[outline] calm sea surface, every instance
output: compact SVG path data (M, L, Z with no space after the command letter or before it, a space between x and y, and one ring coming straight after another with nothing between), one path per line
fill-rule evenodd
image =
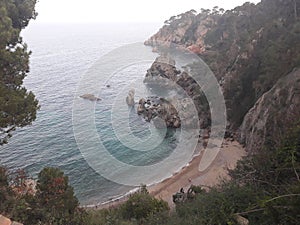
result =
M158 30L161 24L82 24L78 25L44 24L36 24L32 23L21 33L32 52L30 65L31 70L24 83L27 89L34 92L41 105L41 109L38 113L36 121L30 126L17 130L7 145L0 147L0 163L11 169L23 168L34 178L40 170L46 166L59 167L69 176L71 184L74 188L77 196L82 204L96 204L123 194L134 187L123 186L107 180L98 174L86 163L79 150L74 137L72 123L72 106L78 84L89 68L95 64L99 58L114 49L131 43L142 42ZM122 145L114 133L110 121L111 117L109 108L112 97L117 97L119 90L123 88L125 84L138 78L143 78L151 63L147 62L125 68L107 82L112 86L101 94L103 99L96 109L95 124L99 133L103 138L105 147L121 161L135 165L149 164L154 163L162 157L166 157L176 144L176 135L170 134L159 148L148 154L140 156ZM148 125L132 111L130 117L132 131L138 137L143 138L149 135ZM144 94L150 95L151 93L141 82L140 87ZM83 100L83 106L91 103Z

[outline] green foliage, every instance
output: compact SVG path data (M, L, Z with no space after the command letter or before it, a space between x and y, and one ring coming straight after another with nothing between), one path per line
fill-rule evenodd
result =
M235 224L234 215L238 209L246 207L251 204L254 200L252 197L254 192L249 189L242 189L238 186L230 184L229 186L225 185L224 187L219 189L215 188L211 189L208 193L203 193L196 195L196 197L193 201L189 201L183 204L176 205L176 211L178 216L182 222L180 223L182 224Z
M0 13L1 17L0 22L0 145L5 144L11 136L12 131L17 127L22 127L31 123L36 117L36 112L38 108L38 102L32 92L29 92L22 86L23 80L29 71L29 57L30 53L27 49L27 45L22 40L20 36L21 29L25 28L28 24L30 20L35 18L36 16L35 8L36 0L0 0Z
M72 220L77 209L79 205L78 201L74 194L73 188L68 184L68 177L64 175L62 171L57 168L45 168L38 174L38 181L37 190L38 188L37 197L38 205L43 207L43 213L45 216L44 221L51 221L52 224L60 224L62 223L67 224L71 224L68 221Z
M192 185L189 190L188 192L192 192L196 194L199 194L207 192L204 190L206 189L201 188L203 187Z
M299 177L300 169L300 126L296 125L285 138L281 147L277 149L266 149L255 155L249 157L239 162L237 168L230 172L234 182L242 184L243 188L247 187L258 193L261 193L261 197L257 198L255 206L245 211L251 211L251 213L243 213L246 215L252 220L260 224L297 224L300 218L300 204L300 181ZM257 197L257 193L253 196Z
M9 186L8 180L8 176L6 168L0 167L0 206L0 212L9 213L12 208L13 208L14 202L13 193L10 187Z
M84 224L95 225L127 225L150 224L159 224L159 222L167 222L169 219L168 212L169 208L167 203L161 200L159 200L150 195L145 185L141 185L141 187L139 191L131 195L127 201L123 204L116 208L98 210L94 211L94 210L89 211Z
M3 214L11 218L16 221L19 221L27 225L43 224L48 225L59 225L63 224L70 225L82 225L87 217L85 210L80 209L78 201L74 195L73 188L68 185L68 179L63 172L56 168L46 168L40 172L37 189L37 193L35 196L28 193L24 194L12 190L10 184L17 184L15 181L16 177L8 176L7 171L5 168L0 167L0 214ZM22 173L22 177L26 177L26 175Z
M115 208L117 209L109 209L93 210L89 210L86 219L83 224L92 225L136 225L138 224L137 221L131 220L133 221L125 220L122 216L119 208Z
M121 211L123 218L128 219L133 219L133 218L138 220L147 218L148 217L159 212L163 212L168 210L168 204L162 200L159 200L150 195L149 194L145 187L140 189L142 190L130 196L126 203L121 206Z

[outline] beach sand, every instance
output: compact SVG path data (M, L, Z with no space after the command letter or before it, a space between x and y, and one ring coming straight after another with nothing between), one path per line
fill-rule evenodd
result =
M228 174L227 173L228 169L232 169L235 168L237 161L247 154L244 149L238 142L234 141L225 140L219 153L215 159L211 164L205 171L201 172L198 170L200 161L203 155L196 156L192 161L189 166L185 167L181 171L170 178L165 180L162 182L153 186L149 187L149 191L152 195L156 197L164 200L168 202L170 207L173 208L174 204L172 201L172 195L179 191L182 187L186 192L191 185L210 187L215 185L219 183L221 179L228 178Z
M236 141L224 140L222 147L220 151L215 159L205 171L199 171L199 164L202 158L202 154L201 153L197 156L193 158L189 165L184 168L179 172L175 174L171 177L165 180L160 183L148 187L149 193L159 199L166 201L169 205L172 210L175 206L172 200L172 196L182 188L186 192L191 185L194 185L206 187L210 187L215 185L219 183L221 179L228 178L228 174L227 173L228 169L232 169L235 168L237 161L246 155L245 149ZM104 204L92 208L95 209L99 209L115 207L125 202L129 198L127 196L120 199ZM198 151L201 151L200 146Z

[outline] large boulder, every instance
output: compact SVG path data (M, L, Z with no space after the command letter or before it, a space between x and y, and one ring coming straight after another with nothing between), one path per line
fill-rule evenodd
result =
M127 105L131 107L135 105L134 97L135 95L135 90L133 89L131 89L128 94L126 98L126 101Z
M0 216L0 225L11 225L12 221L11 223L11 220L1 215Z

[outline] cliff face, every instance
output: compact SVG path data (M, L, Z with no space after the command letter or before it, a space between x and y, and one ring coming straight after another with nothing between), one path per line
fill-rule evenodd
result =
M228 131L233 132L237 132L239 127L243 124L249 124L252 117L247 115L247 122L243 122L246 115L250 109L257 105L256 101L262 101L260 97L270 98L270 95L264 95L276 85L280 88L278 85L284 85L285 80L279 81L300 64L300 21L299 17L300 11L300 0L263 0L258 5L248 3L225 12L221 9L216 8L212 11L208 10L203 10L198 14L193 10L187 12L170 18L160 30L144 43L151 46L155 49L160 46L168 47L174 43L181 48L186 48L193 52L203 59L214 73L223 90L224 96L226 102L228 122ZM187 91L193 83L186 85L186 82L180 82ZM287 104L279 105L286 110ZM245 140L246 143L252 146L249 141ZM245 128L243 128L245 134L247 133ZM173 77L169 73L168 77ZM266 126L271 126L267 122ZM264 135L269 134L266 131ZM260 111L264 111L262 107ZM281 125L286 127L289 125Z
M278 81L271 90L266 93L257 101L255 105L247 114L244 119L241 129L241 142L245 144L248 151L257 151L264 146L271 147L279 147L280 141L289 130L289 128L299 121L300 117L300 70L299 68Z
M200 14L196 15L195 11L192 10L185 13L175 16L171 17L169 20L165 21L165 25L154 35L145 41L145 45L156 46L157 42L159 41L161 45L168 47L172 44L176 44L184 47L197 54L200 54L204 52L206 47L204 42L204 38L206 34L209 30L212 25L216 23L216 18L207 14Z

